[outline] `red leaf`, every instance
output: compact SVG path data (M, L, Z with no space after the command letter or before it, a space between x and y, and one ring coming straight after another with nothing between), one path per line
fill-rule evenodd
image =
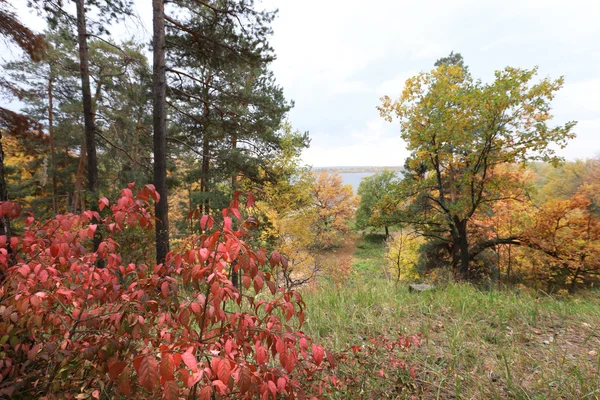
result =
M275 383L273 381L269 380L268 383L268 387L274 398L275 397L276 397L277 392L277 388Z
M271 253L270 260L270 264L272 268L281 263L281 256L279 252L275 251Z
M274 282L269 280L269 281L266 282L269 289L272 295L275 295L276 291L276 286Z
M57 257L60 251L60 247L56 244L52 244L50 248L50 253L52 257Z
M144 186L149 190L151 196L155 202L158 202L160 199L160 195L156 190L154 185L152 184L148 184Z
M212 216L207 215L203 215L200 220L200 226L202 230L211 230L214 224L214 220Z
M142 358L138 371L137 370L140 384L149 391L153 392L157 383L159 382L159 373L158 362L154 356L147 356Z
M111 363L109 363L108 369L110 378L116 380L121 374L124 369L127 365L126 363L118 361Z
M308 350L308 342L306 338L303 337L299 339L301 340L299 341L301 350Z
M190 305L190 307L193 313L196 314L200 314L202 310L202 308L200 304L196 302L192 302Z
M217 391L221 394L226 394L227 392L227 386L220 380L216 380L212 382L212 385L217 388Z
M109 200L105 197L103 197L98 200L98 206L100 211L102 211L104 208L109 206Z
M334 367L338 364L337 363L333 354L329 351L325 351L326 356L328 361L332 368L336 368Z
M173 380L169 380L164 383L163 388L163 399L166 400L179 400L179 387L175 381Z
M211 400L213 390L211 386L205 386L200 392L200 400Z
M219 379L220 380L226 384L229 380L231 373L231 366L228 360L224 359L222 359L218 366L217 371L217 375Z
M95 238L94 237L94 234L97 228L97 224L90 224L88 229L87 232L87 236L91 239Z
M160 364L160 373L161 377L165 380L173 380L174 378L175 363L172 355L168 353L163 353Z
M318 345L314 344L313 343L312 350L312 354L316 364L318 366L320 365L323 359L324 353L324 351L322 347Z
M258 347L256 350L255 358L258 364L264 364L267 360L267 354L265 348L261 346L258 346Z
M196 357L192 354L190 352L186 352L182 354L182 358L186 366L194 373L198 371L197 362Z
M257 275L254 279L254 288L256 293L261 292L259 291L263 288L264 282L261 276L259 275Z
M240 371L238 375L238 386L240 390L241 393L245 393L249 390L251 383L251 373L249 369L245 367L240 367Z
M119 388L120 392L124 394L126 396L130 396L131 392L130 384L129 379L129 367L126 367L122 372L118 379L119 383Z
M284 392L287 382L287 380L283 377L279 377L277 381L277 388L280 393Z
M253 193L247 193L247 197L246 208L250 208L254 206L255 202L255 197Z
M161 284L161 291L162 295L164 298L168 297L169 291L169 285L166 281Z
M249 275L244 275L242 279L242 282L245 289L248 289L250 287L252 280Z

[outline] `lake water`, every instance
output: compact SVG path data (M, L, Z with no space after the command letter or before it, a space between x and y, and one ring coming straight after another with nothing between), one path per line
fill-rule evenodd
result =
M360 183L363 178L374 175L374 173L372 172L364 172L362 173L340 173L341 178L342 177L344 185L350 184L353 187L355 195L357 192L357 190Z

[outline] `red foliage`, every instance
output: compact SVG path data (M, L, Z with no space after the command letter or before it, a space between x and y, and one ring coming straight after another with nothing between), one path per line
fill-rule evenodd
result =
M290 325L293 318L299 330L304 319L304 304L298 292L275 291L267 263L274 267L283 262L279 253L268 256L264 250L251 250L243 240L245 224L238 209L240 192L223 212L223 226L213 230L214 220L209 216L199 218L205 234L191 239L191 245L181 254L169 254L165 265L122 265L119 246L112 238L113 233L135 226L151 229L153 224L148 201L159 197L152 185L147 185L134 195L134 186L130 185L113 204L103 197L99 202L99 212L59 215L49 221L36 221L33 216L26 217L24 231L7 242L6 237L0 237L0 266L3 282L0 291L0 395L31 398L74 398L82 393L92 398L123 396L142 398L178 399L182 397L209 399L216 393L222 398L262 398L319 396L334 387L337 380L326 377L334 362L333 356ZM91 223L94 217L101 221L106 234L96 253L90 251L91 241L98 226ZM17 217L18 207L6 202L0 205L0 216ZM242 275L243 289L237 290L228 278L232 269ZM257 296L267 286L272 294ZM104 259L104 269L97 266L97 259ZM247 203L255 201L250 195Z

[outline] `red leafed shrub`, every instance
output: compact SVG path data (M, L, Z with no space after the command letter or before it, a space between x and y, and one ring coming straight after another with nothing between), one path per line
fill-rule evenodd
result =
M335 376L330 376L334 383L340 381L344 384L336 386L336 394L341 398L361 398L363 393L368 393L370 398L407 398L412 393L411 398L415 398L414 380L416 376L413 367L406 363L401 356L412 346L420 346L420 340L419 336L405 337L399 335L393 339L383 336L378 336L365 339L361 345L355 345L340 353L336 354L336 361L338 365Z
M9 238L0 235L0 265L2 284L0 290L0 394L20 398L115 398L119 397L179 399L248 398L303 398L320 397L336 387L338 380L328 376L335 362L334 357L299 331L304 319L303 301L298 292L277 291L268 270L283 261L277 252L268 256L264 250L252 250L243 242L244 231L254 220L243 221L239 209L240 193L236 194L228 209L223 210L223 225L217 228L213 217L205 216L199 220L204 234L189 239L189 245L182 254L170 254L165 265L122 265L120 252L127 253L111 238L115 233L137 226L152 229L154 221L148 210L150 197L155 201L160 197L151 184L134 194L135 187L131 184L113 204L104 198L99 201L100 214L88 211L78 215L59 215L49 221L37 221L31 216L26 218L23 233ZM102 222L105 238L95 253L89 250L97 226L90 223L95 217ZM16 218L19 207L5 203L0 205L0 217ZM234 287L228 277L235 270L241 277L241 289ZM98 265L98 259L104 260L102 269ZM268 287L270 294L261 294ZM247 203L254 202L250 194Z

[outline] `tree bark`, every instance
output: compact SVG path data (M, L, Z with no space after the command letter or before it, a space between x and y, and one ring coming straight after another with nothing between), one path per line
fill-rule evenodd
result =
M78 41L79 47L80 68L82 87L82 94L87 158L89 202L91 211L98 211L98 172L95 135L96 129L95 125L90 84L89 67L89 60L87 38L87 33L84 0L76 0ZM100 230L96 228L93 241L93 251L97 251L98 247L102 240L102 236ZM94 218L92 223L99 224L98 218Z
M5 179L4 162L4 154L2 144L2 132L0 129L0 202L8 201L8 193ZM0 235L5 235L7 239L7 243L10 243L11 230L10 227L10 220L4 215L0 220ZM10 253L10 246L8 246L8 250Z
M58 214L57 188L55 147L55 143L53 119L53 78L54 80L52 64L50 68L48 83L48 127L50 143L50 155L52 190L52 205L54 214Z
M235 288L239 288L239 275L234 266L232 266L231 279L232 283ZM232 173L231 179L231 183L232 193L235 193L237 185L237 174L234 170ZM233 150L234 152L237 147L237 137L234 132L232 136L232 143L231 141L232 148L232 152Z
M72 212L77 214L78 207L80 203L81 193L83 184L82 182L83 180L84 168L86 160L86 150L85 144L81 146L80 154L80 158L77 169L72 202ZM83 211L83 207L82 209L79 211Z
M581 269L579 266L575 271L570 285L568 291L571 295L575 293L576 286L579 275Z
M463 280L468 280L469 276L469 263L470 261L468 245L467 229L467 225L466 221L460 221L457 227L458 237L458 243L454 244L458 246L459 258L459 277Z
M155 215L158 220L156 224L156 260L158 264L164 263L169 249L169 231L168 216L166 156L166 77L165 54L165 31L164 0L153 0L153 106L154 172L154 184L161 197L155 204Z
M209 170L210 166L209 162L210 156L210 142L207 131L205 128L203 137L202 158L201 172L200 183L200 190L202 194L206 196L201 207L202 214L208 215L210 212L210 202L207 196L209 189L208 181L209 179Z

